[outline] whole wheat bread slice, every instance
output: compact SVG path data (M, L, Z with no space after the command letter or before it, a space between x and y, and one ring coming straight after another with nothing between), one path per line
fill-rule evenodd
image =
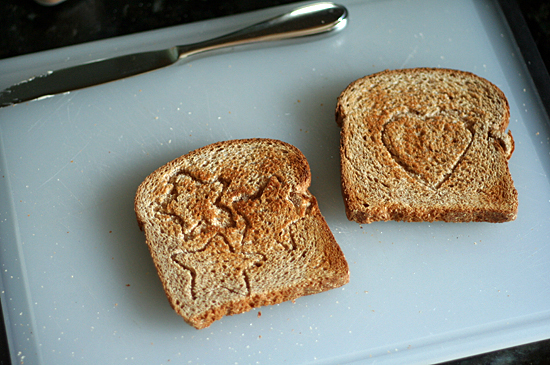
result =
M473 221L504 222L513 220L517 217L518 199L508 166L514 147L512 135L505 132L509 122L509 105L503 92L490 82L471 73L447 69L419 68L387 71L364 77L350 84L339 96L336 109L336 120L341 128L341 184L348 219L361 223L392 220L403 221L435 221L462 222Z
M135 199L135 211L170 304L189 324L199 329L204 328L224 316L245 312L255 307L274 304L342 286L349 281L349 269L344 256L319 210L316 200L308 191L311 178L308 162L297 148L281 141L266 139L250 139L220 142L195 150L161 167L148 176L138 188Z

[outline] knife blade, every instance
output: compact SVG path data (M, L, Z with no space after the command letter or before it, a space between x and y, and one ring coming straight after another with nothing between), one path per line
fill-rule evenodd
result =
M347 9L340 5L329 2L320 2L300 7L288 12L223 36L191 44L172 47L168 49L138 53L111 58L96 60L76 66L48 72L42 75L36 76L20 82L0 92L0 107L48 97L117 80L151 71L174 64L191 56L214 50L223 49L229 50L237 46L256 44L267 41L274 41L297 38L332 32L343 29L347 23Z

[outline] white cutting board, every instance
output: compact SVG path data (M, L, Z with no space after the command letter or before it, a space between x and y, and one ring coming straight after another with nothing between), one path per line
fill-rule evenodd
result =
M349 27L332 37L202 58L140 76L46 99L0 109L0 294L14 364L184 364L334 364L339 363L414 364L435 363L550 337L550 169L549 120L542 108L526 68L496 2L488 0L342 1L350 11ZM343 288L226 318L199 332L188 325L170 308L134 216L133 197L138 184L157 167L189 151L219 140L265 136L289 142L302 150L312 167L312 191L349 263L352 281ZM517 146L509 165L519 194L518 220L503 224L474 223L468 224L386 222L361 225L346 220L339 182L339 130L334 120L336 97L352 80L380 70L419 66L444 67L474 72L498 85L510 99L511 127ZM273 15L278 9L175 27L0 61L0 89L44 71L103 57L166 47L213 37Z

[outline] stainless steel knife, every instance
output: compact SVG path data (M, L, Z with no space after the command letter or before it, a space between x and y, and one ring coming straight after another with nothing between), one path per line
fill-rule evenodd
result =
M0 92L0 107L60 94L128 77L171 65L182 59L186 59L191 56L218 49L229 49L236 46L254 44L266 41L272 41L302 37L332 32L344 28L347 22L347 10L343 6L328 2L320 2L300 7L291 11L223 36L201 42L169 48L169 49L132 54L112 58L99 60L68 68L52 71L20 82Z

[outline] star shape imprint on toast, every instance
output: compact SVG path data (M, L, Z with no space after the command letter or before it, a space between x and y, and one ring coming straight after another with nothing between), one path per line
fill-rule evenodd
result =
M185 243L183 250L190 251L197 251L205 248L206 244L217 234L234 233L236 223L229 208L219 202L224 189L223 184L219 181L204 183L182 172L174 178L170 198L162 205L163 209L159 210L164 230L182 238Z
M201 297L215 295L227 295L227 291L234 294L244 296L249 295L249 287L246 278L246 270L264 259L261 255L232 251L221 235L216 235L206 246L204 249L197 251L176 253L171 256L174 261L179 265L190 272L192 277L191 284L191 293L193 300Z
M209 184L202 183L185 174L180 174L175 184L177 195L168 204L166 208L168 214L172 214L181 218L183 233L189 235L196 235L196 231L203 223L209 226L222 227L228 225L230 221L229 214L215 204L223 190L223 186L220 182L216 182Z
M245 218L248 223L248 227L243 242L245 244L251 244L262 250L271 246L273 241L277 242L283 247L288 250L292 250L294 245L287 229L291 224L300 218L295 206L288 197L290 193L289 187L281 183L277 177L273 176L269 180L258 199L253 199L236 204L237 211Z

